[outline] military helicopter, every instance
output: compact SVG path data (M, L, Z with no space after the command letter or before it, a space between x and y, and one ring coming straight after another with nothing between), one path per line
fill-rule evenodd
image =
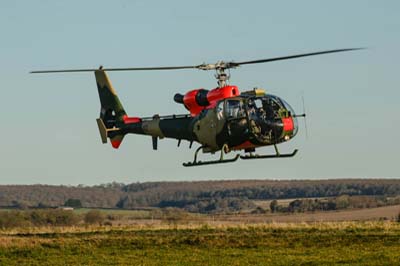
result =
M109 137L113 148L118 149L123 139L126 134L138 134L151 136L153 149L157 151L158 139L169 138L178 139L178 148L183 140L187 140L191 149L193 142L198 142L200 145L195 152L193 162L182 163L185 167L235 162L240 158L245 160L273 158L285 158L295 156L298 151L296 148L292 153L283 154L279 152L277 144L288 141L295 137L298 131L297 117L306 117L306 113L296 114L290 105L280 97L265 93L264 90L256 88L250 91L240 92L237 86L228 84L230 75L224 71L246 65L270 62L326 54L358 50L364 48L350 48L322 51L310 53L240 62L228 62L220 61L214 64L204 64L189 66L115 68L81 69L32 71L31 73L89 72L94 72L101 104L100 117L96 119L102 142L106 144ZM210 90L202 89L189 90L186 94L175 94L174 101L183 105L188 110L189 114L161 116L157 114L151 117L129 117L119 99L105 71L174 70L180 69L215 70L218 86ZM202 161L198 160L198 154L201 149L203 153L211 153L220 152L219 159L215 160ZM263 155L254 154L258 147L274 145L275 154ZM224 159L224 155L232 151L243 151L244 155L237 154L232 158Z

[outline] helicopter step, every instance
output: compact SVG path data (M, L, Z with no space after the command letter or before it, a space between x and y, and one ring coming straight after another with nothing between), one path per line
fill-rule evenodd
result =
M201 146L197 149L195 153L193 162L182 163L184 164L182 165L186 167L197 166L206 165L217 164L234 162L238 160L240 156L238 153L234 158L228 159L224 159L223 157L225 150L227 150L228 147L224 145L224 146L221 150L220 158L219 160L203 161L197 161L197 157L198 153L203 147L204 146Z
M256 154L254 155L252 154L248 155L240 156L240 158L245 160L254 159L260 159L277 158L286 158L293 157L297 154L298 150L299 149L295 149L292 153L284 154L279 153L278 149L276 145L274 145L275 150L276 154L270 155L260 155Z

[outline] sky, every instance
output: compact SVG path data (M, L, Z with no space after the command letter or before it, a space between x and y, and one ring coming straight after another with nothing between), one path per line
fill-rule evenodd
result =
M0 184L38 184L89 185L113 182L182 181L232 179L296 179L400 177L399 159L400 99L400 33L399 1L340 0L336 1L213 1L209 0L195 1L139 1L117 0L23 1L0 1L0 76L1 80L0 115ZM174 65L194 65L225 60L242 61L316 51L352 47L368 47L364 50L254 65L248 65L232 70L230 83L238 86L243 91L256 87L265 88L267 92L282 97L300 114L303 108L300 95L304 95L307 115L308 139L305 134L303 119L299 119L300 131L294 139L279 146L284 153L297 149L301 150L294 158L265 160L241 161L231 164L185 168L182 163L193 159L194 148L188 149L189 144L184 141L178 149L176 140L164 139L159 142L158 151L152 151L151 137L131 135L126 137L119 150L112 149L109 143L102 145L96 123L100 107L94 75L90 73L35 75L28 73L32 70L74 68L161 66ZM173 102L173 95L197 88L213 89L216 85L213 72L182 70L174 71L130 72L108 73L129 116L148 116L187 113L183 106ZM263 154L273 153L273 148L265 147L257 151ZM203 160L210 158L210 154L203 154Z

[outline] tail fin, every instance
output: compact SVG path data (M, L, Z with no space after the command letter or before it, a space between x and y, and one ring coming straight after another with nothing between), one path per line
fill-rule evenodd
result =
M97 122L102 140L103 144L107 142L107 137L109 137L112 145L115 149L119 147L125 134L121 132L119 127L124 124L124 118L126 117L126 113L105 71L101 70L96 70L95 74L101 106L100 114L100 118L97 119Z

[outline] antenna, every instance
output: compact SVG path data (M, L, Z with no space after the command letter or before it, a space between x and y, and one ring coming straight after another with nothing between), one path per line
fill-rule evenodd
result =
M304 98L304 92L302 92L302 96L301 96L302 98L303 112L305 130L306 136L307 141L308 139L308 129L306 117L305 101Z

